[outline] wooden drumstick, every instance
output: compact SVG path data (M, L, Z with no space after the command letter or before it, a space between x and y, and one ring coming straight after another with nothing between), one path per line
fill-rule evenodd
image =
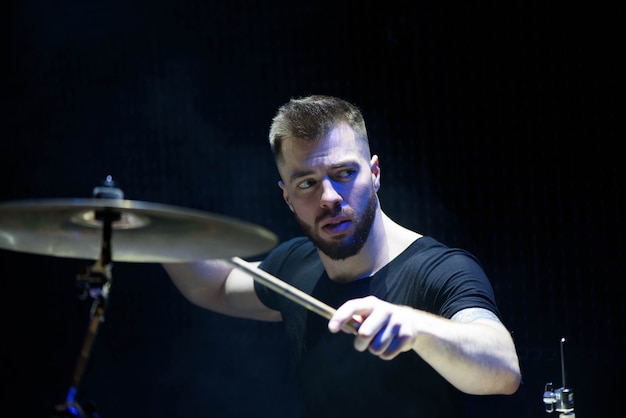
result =
M244 270L252 275L254 280L308 309L328 319L330 319L336 310L330 306L295 287L285 282L263 270L258 268L252 264L247 262L239 257L232 257L230 260L232 264ZM357 320L353 319L351 322L345 325L347 331L356 334L360 324Z

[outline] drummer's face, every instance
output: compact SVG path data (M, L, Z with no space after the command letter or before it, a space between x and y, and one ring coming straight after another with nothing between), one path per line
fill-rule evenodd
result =
M284 142L282 149L283 158L278 167L282 180L279 184L282 190L285 201L293 212L304 232L320 250L333 259L342 259L354 255L362 248L368 237L375 215L378 202L376 193L379 183L379 172L378 159L375 155L369 160L369 152L358 144L353 130L343 123L331 131L329 135L316 142L297 140Z

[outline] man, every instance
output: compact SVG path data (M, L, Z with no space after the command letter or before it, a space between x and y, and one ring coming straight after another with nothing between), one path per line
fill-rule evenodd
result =
M295 238L276 246L258 267L337 309L329 321L255 281L249 274L225 261L214 260L198 263L166 264L166 270L183 295L197 305L223 314L267 321L283 321L291 345L303 417L462 417L462 393L480 395L515 393L520 383L519 363L512 337L501 322L490 283L476 259L465 251L448 247L397 224L383 212L377 194L382 179L378 156L371 156L364 119L357 107L341 99L327 96L310 96L291 100L279 109L270 127L269 141L281 179L279 183L284 200L307 236ZM350 324L357 329L355 336L350 331Z

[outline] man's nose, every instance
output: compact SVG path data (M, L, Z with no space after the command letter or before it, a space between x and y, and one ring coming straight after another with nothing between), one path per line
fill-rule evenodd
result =
M321 197L320 202L321 207L329 208L333 208L341 204L343 200L342 196L337 192L336 183L329 179L324 179L322 182L322 193Z

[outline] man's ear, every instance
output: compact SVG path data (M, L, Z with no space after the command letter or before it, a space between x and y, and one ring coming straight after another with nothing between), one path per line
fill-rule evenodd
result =
M375 190L378 192L380 187L380 169L379 160L377 155L373 155L370 162L370 168L372 175L372 179Z
M284 182L282 180L278 182L279 189L280 188L281 189L283 194L283 198L285 202L288 206L291 211L294 212L294 210L293 206L290 201L288 193L285 186Z

